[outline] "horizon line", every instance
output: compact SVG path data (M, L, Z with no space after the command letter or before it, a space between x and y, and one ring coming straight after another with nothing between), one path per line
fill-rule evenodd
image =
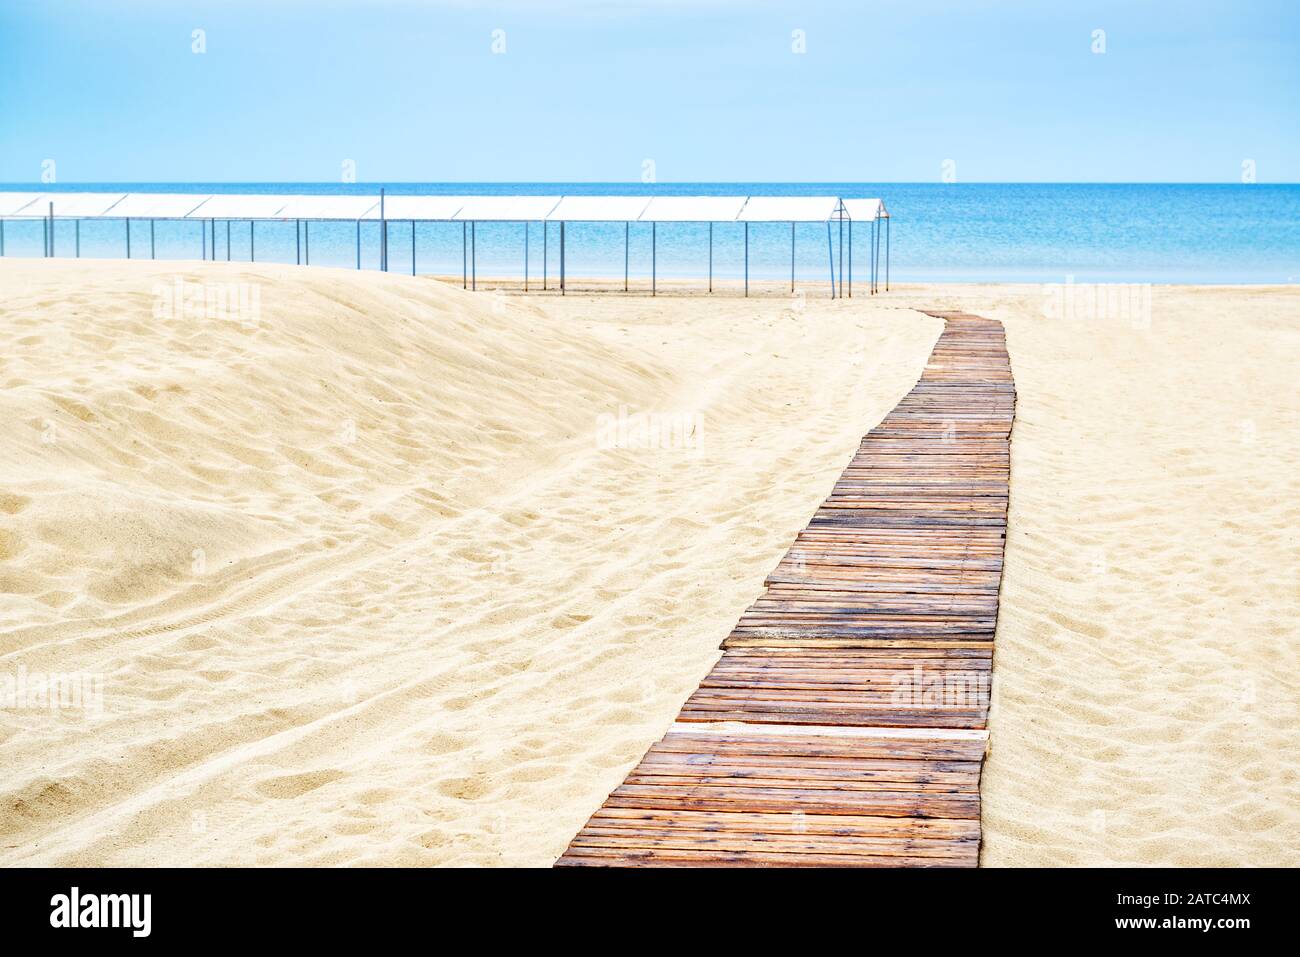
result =
M1244 183L1234 181L1148 180L1046 181L1024 180L963 180L948 183L930 180L679 180L651 183L617 180L385 180L350 183L315 180L75 180L47 184L17 181L0 182L0 187L19 187L41 191L58 191L60 187L74 186L131 185L177 186L188 185L217 185L222 186L265 185L385 187L391 185L479 185L502 186L552 186L570 185L651 187L662 186L797 185L802 186L864 185L939 186L984 185L1035 186L1300 186L1300 182L1287 181Z

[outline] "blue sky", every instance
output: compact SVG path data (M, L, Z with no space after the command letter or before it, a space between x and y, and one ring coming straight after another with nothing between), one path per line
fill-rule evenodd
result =
M509 0L505 2L288 0L0 0L0 182L36 182L44 160L54 159L59 182L338 181L344 160L354 160L359 181L636 181L649 158L659 181L938 181L949 159L958 181L1238 182L1243 160L1254 160L1259 182L1300 182L1300 5L1295 0L1147 2L931 0L787 3L774 0ZM192 53L194 29L205 30L206 53ZM793 52L795 30L804 31L806 53ZM1104 30L1105 53L1094 53L1094 30ZM504 31L504 53L493 53L495 30Z

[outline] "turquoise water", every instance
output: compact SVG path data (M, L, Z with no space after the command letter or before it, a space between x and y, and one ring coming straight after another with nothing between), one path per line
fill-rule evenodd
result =
M788 184L492 184L446 183L442 184L382 184L392 194L828 195L883 198L893 217L890 232L890 270L894 281L1062 281L1070 275L1078 282L1281 283L1300 281L1300 185L1132 184ZM624 266L624 225L573 223L566 227L567 270L574 277L622 277ZM138 184L2 185L1 190L376 194L380 184ZM708 225L674 223L657 226L657 266L660 277L703 278L708 270ZM477 227L477 268L480 276L521 276L524 269L524 225L481 223ZM415 228L416 265L419 272L460 275L462 267L461 224L423 223ZM750 278L789 278L791 261L789 224L750 224ZM356 267L356 227L353 223L313 224L310 239L312 264ZM800 281L828 280L830 266L825 225L800 223L795 230L796 273ZM155 225L154 248L159 259L198 259L202 241L198 223L160 222ZM743 273L743 227L735 223L713 225L714 276L738 279ZM81 222L81 255L89 257L121 257L126 253L122 221ZM257 261L295 262L294 223L258 222L255 236ZM5 222L5 255L39 256L43 247L40 222ZM628 256L632 278L649 278L651 259L651 226L631 225ZM405 222L390 224L390 270L410 272L411 228ZM853 232L854 279L865 282L869 229L859 225ZM542 226L528 226L528 267L531 278L543 272ZM362 225L362 266L378 268L378 224ZM230 227L230 257L248 259L249 224L237 222ZM132 226L132 256L149 256L149 223L137 221ZM73 223L57 224L56 255L71 255L75 244ZM558 226L551 225L546 267L552 277L558 272ZM226 258L226 224L217 223L217 256Z

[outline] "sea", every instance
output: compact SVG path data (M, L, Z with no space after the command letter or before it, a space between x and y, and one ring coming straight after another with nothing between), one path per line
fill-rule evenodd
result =
M891 281L1266 284L1300 282L1300 184L738 183L228 183L85 183L72 185L3 184L3 191L376 194L382 185L388 194L679 195L880 197L889 210L888 265ZM572 277L647 279L653 268L661 278L704 279L710 270L710 227L706 224L660 223L653 235L649 223L570 223L566 225L566 271ZM754 280L790 278L792 258L799 282L827 281L840 270L839 225L806 224L773 223L749 226L749 275ZM558 225L480 222L474 229L474 269L480 277L555 277L559 267ZM426 274L460 276L466 267L460 223L418 223L392 222L389 226L389 271L412 272ZM254 246L257 261L292 263L302 254L294 222L258 221L251 244L248 222L220 223L216 230L216 259L247 260ZM160 221L154 224L132 222L132 258L193 259L212 254L197 222ZM124 223L119 220L56 222L55 255L121 259L125 254ZM357 232L355 223L311 223L308 242L311 264L357 268ZM712 276L736 280L744 274L745 238L741 223L712 224ZM41 256L44 250L41 221L7 220L4 225L4 256ZM854 282L866 282L872 227L860 222L845 239L845 270L851 257ZM361 268L379 266L379 224L361 225Z

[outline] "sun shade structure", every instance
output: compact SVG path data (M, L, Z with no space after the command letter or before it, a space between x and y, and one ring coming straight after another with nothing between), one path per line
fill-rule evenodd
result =
M564 222L632 222L638 220L650 201L650 197L640 196L565 196L561 200L547 217L549 221Z
M749 198L737 219L746 222L826 222L835 216L841 202L837 197L781 197L760 196Z
M545 220L561 201L562 197L557 196L472 196L463 198L461 207L452 219L464 221L539 222Z
M690 196L653 197L640 216L643 221L654 222L695 222L699 223L728 222L737 220L747 201L747 197Z
M54 203L54 214L56 218L78 217L83 218L105 217L114 214L110 211L129 194L119 193L108 194L100 193L47 193L38 195L33 202L16 215L23 217L44 217L49 215L50 204ZM204 197L198 195L193 202L201 202Z
M418 223L461 223L464 286L476 288L476 227L479 222L517 223L523 226L524 288L528 288L530 225L541 224L543 232L543 289L548 288L550 225L558 223L560 292L567 292L566 227L568 223L624 223L625 292L629 287L630 224L649 224L651 231L651 293L657 292L657 226L660 222L708 224L709 292L713 286L713 224L730 223L744 226L744 294L749 288L749 224L789 223L791 248L791 293L796 288L795 225L825 222L832 297L845 295L845 256L847 251L848 296L852 296L854 223L870 228L871 293L876 292L882 239L884 250L885 289L889 289L889 214L880 198L843 199L832 196L760 196L476 195L389 195L382 188L378 195L0 192L0 255L4 255L4 220L44 220L45 256L54 256L55 220L74 220L76 254L80 256L80 222L83 218L124 220L127 258L131 256L132 220L148 221L150 254L154 255L154 225L157 220L185 220L200 224L203 258L216 258L218 221L225 221L226 259L230 260L232 222L248 222L249 259L255 261L257 221L295 221L297 262L310 264L311 222L356 223L356 266L361 269L362 224L378 223L380 240L379 269L388 269L390 223L409 223L411 273L416 274L416 228ZM833 229L839 229L838 271Z
M870 225L871 255L871 292L878 291L880 249L882 237L879 222L883 221L885 258L884 266L885 276L885 289L889 290L889 248L888 241L890 216L882 201L876 198L842 200L837 215L842 232L844 221L848 222L848 239L850 296L852 285L853 222Z
M75 215L85 218L101 215L109 215L122 218L165 219L181 219L190 215L210 197L205 195L177 194L130 193L125 195L103 214L62 212L58 201L54 199L56 216L65 215Z
M203 205L194 211L194 216L209 219L226 219L245 220L277 218L280 210L296 197L253 194L217 194L209 197Z
M383 196L383 218L399 220L436 221L451 221L464 204L464 197L446 196L398 196ZM377 203L363 218L377 220L381 218L381 205Z
M275 218L289 219L332 221L353 221L365 218L374 210L377 216L378 200L375 196L304 196L290 197L277 214ZM202 208L198 213L205 215Z
M14 217L31 207L42 194L30 192L0 192L0 216L9 217Z
M842 204L843 210L849 219L859 222L870 222L882 217L887 218L888 214L881 200L877 199L843 199Z
M791 293L795 288L795 224L800 223L826 223L832 298L837 295L835 279L835 261L830 222L831 218L842 214L842 201L835 197L782 197L760 196L749 198L737 219L745 224L745 290L748 295L749 224L754 223L789 223L791 227ZM843 295L843 256L841 251L841 277L838 295Z

